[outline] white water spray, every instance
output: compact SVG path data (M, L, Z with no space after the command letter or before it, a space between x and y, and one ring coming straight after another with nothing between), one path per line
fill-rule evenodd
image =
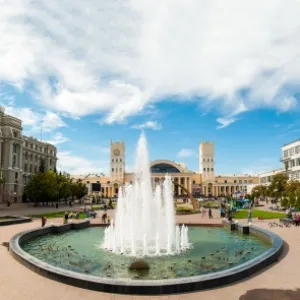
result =
M105 229L105 235L104 240L101 246L106 249L116 253L134 256L148 256L169 255L181 252L189 248L188 233L188 228L184 225L180 228L175 222L175 215L173 193L171 177L166 176L162 184L157 185L153 193L151 182L151 176L149 168L149 161L148 157L147 144L144 134L142 133L138 142L136 159L134 183L121 188L119 194L115 221L109 227Z

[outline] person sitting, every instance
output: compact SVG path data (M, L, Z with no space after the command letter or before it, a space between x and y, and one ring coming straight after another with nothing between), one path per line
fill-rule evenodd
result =
M80 214L79 213L77 210L75 217L75 219L79 219Z
M73 216L73 212L70 212L69 217L68 215L69 219L72 219L74 215Z

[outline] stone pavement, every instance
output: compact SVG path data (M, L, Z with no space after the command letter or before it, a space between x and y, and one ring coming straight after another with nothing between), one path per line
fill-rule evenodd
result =
M39 275L28 269L14 259L4 246L0 246L0 299L3 300L54 300L86 300L101 299L105 300L138 299L168 299L173 300L182 299L236 300L240 299L251 300L263 300L267 299L278 300L289 300L299 298L281 298L279 293L277 298L273 294L271 298L258 298L256 293L251 291L257 289L287 289L292 290L300 287L299 277L300 263L299 255L300 251L300 227L283 228L275 227L270 229L267 221L260 221L254 220L255 225L271 230L281 236L286 242L286 246L284 254L279 262L256 274L250 278L229 286L224 287L211 290L175 295L157 296L146 296L116 295L86 290L63 284L46 278ZM15 234L23 230L40 227L40 220L36 220L31 223L0 227L0 242L7 241ZM217 216L218 212L214 211L215 218L210 221L207 217L202 219L200 215L177 216L177 221L187 223L220 223L221 221ZM63 221L59 219L48 221L57 224ZM91 222L100 222L100 216ZM243 296L247 293L251 298Z

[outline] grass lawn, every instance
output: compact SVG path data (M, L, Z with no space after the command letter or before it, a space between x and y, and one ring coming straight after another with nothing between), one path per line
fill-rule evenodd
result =
M30 215L27 217L36 218L43 218L41 217L46 216L47 219L58 218L63 218L65 213L65 211L60 211L56 212L40 214ZM84 219L86 218L86 214L82 212L80 212L79 219ZM72 211L68 211L69 214ZM77 212L73 212L74 214Z
M256 218L261 217L264 219L272 219L285 218L286 216L287 215L283 212L275 212L259 210L252 210L252 218ZM233 218L238 219L247 219L248 217L248 210L240 210L233 215Z

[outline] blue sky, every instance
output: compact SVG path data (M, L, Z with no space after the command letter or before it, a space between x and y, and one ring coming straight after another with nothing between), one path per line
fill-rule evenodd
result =
M59 167L69 172L78 174L107 172L109 168L109 140L125 140L128 170L132 167L135 147L141 128L145 128L151 159L169 159L186 163L191 170L198 170L198 145L201 140L215 141L216 173L256 173L280 167L280 146L299 137L299 130L300 26L300 5L297 0L291 0L288 7L281 1L270 0L242 2L230 0L225 4L220 0L205 1L193 0L187 3L177 0L170 2L159 1L153 2L129 0L118 2L109 2L102 0L72 1L72 6L59 0L31 2L21 0L17 3L3 2L0 14L0 101L6 112L22 119L25 133L40 138L42 125L43 139L56 144L59 153Z

